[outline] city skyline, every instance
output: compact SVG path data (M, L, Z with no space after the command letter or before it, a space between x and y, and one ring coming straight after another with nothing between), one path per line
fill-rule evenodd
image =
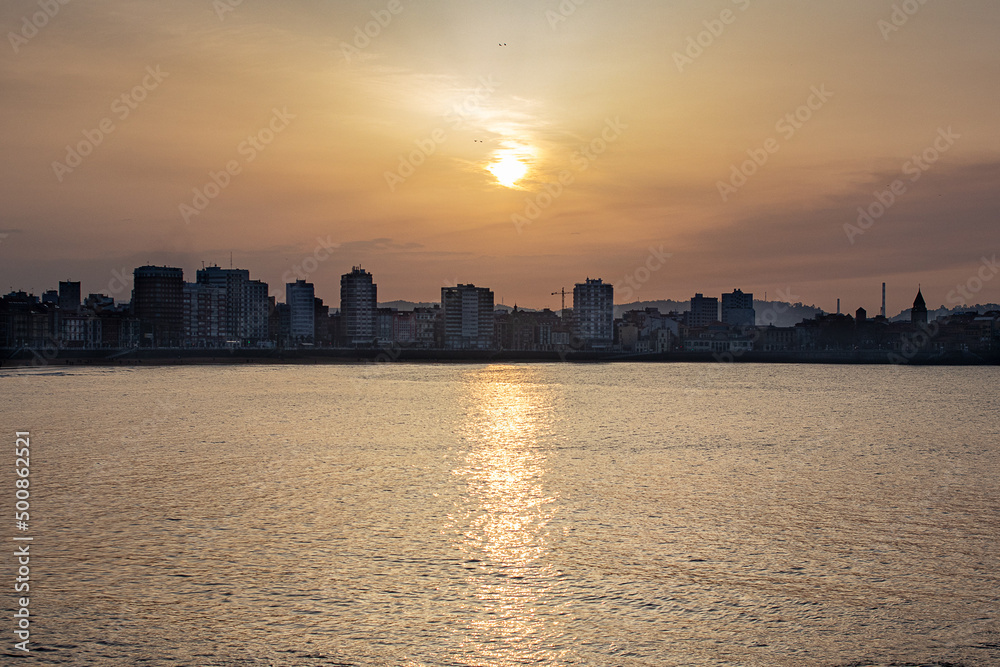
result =
M423 304L441 304L442 298L421 300L409 298L376 299L376 275L357 265L352 265L348 272L338 276L337 286L322 285L303 277L295 277L292 281L274 285L255 277L250 281L252 269L240 267L221 267L216 264L206 264L196 271L196 280L189 283L183 267L149 264L111 272L112 278L103 290L93 291L84 288L85 282L69 278L45 285L41 289L13 287L3 293L11 294L22 292L40 299L47 294L56 293L60 301L64 298L63 289L68 285L75 285L78 295L110 297L118 305L129 304L133 294L134 272L139 269L159 269L180 270L185 285L216 283L231 274L242 274L245 280L266 287L268 296L279 303L288 303L287 289L295 284L304 284L314 288L314 296L328 304L331 309L339 311L346 295L353 302L354 288L346 288L353 278L362 276L371 289L366 298L373 300L373 307L396 303ZM779 289L772 299L767 292L762 296L735 285L731 290L715 296L704 297L701 291L687 297L675 295L666 296L644 295L650 297L625 300L619 298L619 292L612 290L613 306L618 307L636 304L663 302L687 303L697 313L702 307L701 302L720 314L730 307L736 310L752 309L754 303L779 303L796 304L830 313L850 313L859 308L871 313L878 313L882 310L878 304L868 307L847 301L841 304L842 299L837 299L835 308L828 310L798 295ZM989 306L997 303L987 301L957 302L960 297L978 294L965 286L962 290L952 290L948 295L950 303L942 300L938 306L932 298L930 310L959 310L963 307ZM558 313L561 309L556 292L553 296L554 301L537 308L515 303L504 303L497 294L496 306L509 308L518 307L530 311L551 310ZM886 314L889 318L901 317L909 311L915 295L924 292L919 282L915 292L909 292L909 296L899 296L898 300L905 301L906 305L897 311L887 307ZM580 287L594 281L616 289L621 287L603 279L588 276L584 279L577 279L570 286ZM741 305L726 306L726 298L749 298ZM439 286L439 298L445 291L461 287L463 283ZM478 285L482 288L495 292L490 285ZM625 286L625 294L636 294ZM713 320L706 316L704 325ZM565 294L572 297L573 289ZM572 310L571 300L567 310Z
M996 215L1000 208L1000 133L995 122L1000 60L994 46L1000 7L984 0L944 5L882 1L846 7L817 2L782 5L744 0L675 3L507 2L484 7L445 1L319 5L305 0L275 6L181 0L168 9L151 2L42 3L18 0L0 8L6 51L0 61L0 114L6 126L0 222L0 286L35 291L66 277L100 287L131 266L227 264L231 255L274 289L302 278L333 292L345 266L362 265L378 277L382 300L435 301L442 286L469 282L490 286L499 302L537 309L559 307L556 292L591 274L622 288L632 279L633 300L647 301L726 292L735 286L758 295L786 290L832 313L837 300L877 312L882 281L890 284L888 311L906 310L919 283L931 304L955 305L947 295L964 286L968 305L1000 301L995 265Z

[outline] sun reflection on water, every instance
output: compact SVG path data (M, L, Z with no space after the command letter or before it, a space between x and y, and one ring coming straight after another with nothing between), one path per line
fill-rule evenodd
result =
M549 523L555 512L555 499L546 493L544 482L547 461L538 441L546 430L551 398L547 387L533 383L531 370L492 367L476 372L470 387L463 435L468 445L462 465L452 472L465 480L467 491L457 522L460 528L457 546L469 562L478 563L467 578L481 610L470 624L472 638L482 656L499 665L536 655L552 629L537 618L537 607L545 601L553 569L545 558L550 549Z

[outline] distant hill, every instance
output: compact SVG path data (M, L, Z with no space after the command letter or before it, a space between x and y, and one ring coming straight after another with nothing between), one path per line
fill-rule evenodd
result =
M403 300L377 303L379 308L393 308L402 311L412 311L418 307L429 307L440 306L439 302L411 302ZM508 312L513 311L513 306L499 304L495 304L494 310L504 310ZM535 312L534 309L518 307L520 311Z

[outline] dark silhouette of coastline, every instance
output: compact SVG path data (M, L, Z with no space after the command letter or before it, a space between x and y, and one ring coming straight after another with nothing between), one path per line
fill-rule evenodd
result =
M570 349L549 351L475 350L445 350L396 348L340 349L333 348L280 350L254 349L220 350L212 349L55 350L51 353L28 349L0 351L0 368L23 367L195 365L383 363L409 362L438 363L464 363L565 362L733 363L833 364L985 365L1000 365L1000 353L956 351L916 354L908 358L878 350L831 350L747 351L738 355L723 355L707 352L681 351L658 353L628 353Z

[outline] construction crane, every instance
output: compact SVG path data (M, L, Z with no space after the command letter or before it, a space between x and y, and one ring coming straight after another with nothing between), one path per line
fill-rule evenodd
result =
M551 293L551 295L561 295L562 299L560 317L565 320L566 313L565 298L568 293L566 292L565 288L562 288L561 291ZM573 294L570 291L569 294Z

